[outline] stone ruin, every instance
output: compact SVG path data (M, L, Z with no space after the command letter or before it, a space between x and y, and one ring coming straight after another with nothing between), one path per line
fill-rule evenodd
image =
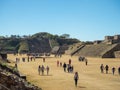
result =
M116 51L114 52L115 58L120 58L120 51Z
M5 66L0 64L0 90L41 90L43 89L36 87L38 86L33 85L26 81L27 80L20 77L17 75L16 74L14 71L9 68L9 69Z
M68 48L70 49L66 51L66 54L72 55L83 56L90 57L94 57L109 58L117 58L119 57L120 59L120 35L115 35L113 36L105 36L105 39L103 40L97 40L93 42L95 43L91 44L87 43L83 46L80 46L79 44L73 45L72 48ZM79 47L82 47L80 48L79 48L75 46L79 45Z
M52 54L59 54L57 55L61 54L65 54L65 51L68 50L68 45L63 45L61 46L55 46L51 51Z
M94 40L94 45L99 44L103 41L101 40L96 40L95 42Z
M112 36L105 36L105 38L104 42L108 44L111 44L120 43L120 35L116 35Z
M120 35L115 35L113 36L105 36L105 39L103 40L98 40L94 41L94 45L102 43L111 44L120 43Z

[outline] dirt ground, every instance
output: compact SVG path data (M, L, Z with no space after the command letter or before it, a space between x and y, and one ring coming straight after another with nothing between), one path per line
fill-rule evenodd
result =
M13 61L15 61L15 58L18 57L20 58L20 62L18 64L18 70L27 76L27 80L35 85L39 86L40 87L44 90L120 90L120 76L118 73L118 68L120 65L120 59L110 59L92 58L87 58L88 60L88 64L86 67L85 62L82 62L78 61L78 57L76 56L70 57L72 56L67 55L63 55L62 58L56 57L58 58L56 58L52 56L50 58L46 58L46 60L47 61L43 62L42 58L38 58L34 61L27 62L27 59L26 62L22 62L21 59L23 57L24 57L28 58L24 55L20 56L8 55L8 59L10 59ZM58 60L63 63L66 62L67 64L70 58L72 60L72 64L74 67L74 72L73 73L64 72L63 68L61 67L57 67L57 60ZM46 70L44 75L39 75L38 72L38 65L44 65L46 68L47 64L50 68L50 70L49 75L46 74ZM109 66L109 72L108 74L104 73L102 74L100 71L100 65L102 64L105 66L107 63ZM74 82L74 73L75 72L77 71L79 75L78 85L79 86L75 87ZM115 75L112 75L112 70L110 69L114 66L116 69ZM14 62L13 64L10 65L14 65Z

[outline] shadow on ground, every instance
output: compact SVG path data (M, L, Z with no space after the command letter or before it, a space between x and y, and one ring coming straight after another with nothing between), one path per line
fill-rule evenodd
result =
M82 86L78 86L78 88L87 88L83 86Z

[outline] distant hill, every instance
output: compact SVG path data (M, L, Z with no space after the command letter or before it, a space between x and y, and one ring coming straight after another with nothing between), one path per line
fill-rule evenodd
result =
M40 32L30 36L26 36L26 35L22 37L15 35L11 35L11 37L4 37L0 36L0 52L5 53L3 52L12 53L18 52L21 53L40 53L47 52L45 53L51 52L52 48L54 48L56 46L71 45L75 43L81 42L77 39L73 39L68 37L70 35L66 34L60 36L56 35L49 34L51 33L44 32Z

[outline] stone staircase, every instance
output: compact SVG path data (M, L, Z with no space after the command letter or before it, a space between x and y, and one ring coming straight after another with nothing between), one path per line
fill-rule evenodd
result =
M78 48L71 52L71 56L75 55L78 51L84 47L86 45L80 45Z
M84 44L80 43L75 43L77 44L74 44L70 46L69 46L68 50L65 51L65 54L72 55L73 55L79 51L80 49L84 47Z
M28 41L29 45L29 49L31 53L49 53L51 51L51 47L49 41L49 39L44 39L40 40L34 39L36 40L30 40Z
M108 57L112 58L110 57L114 57L113 53L115 52L113 51L120 50L120 46L119 48L118 44L106 44L100 43L102 44L91 45L87 45L82 48L81 49L77 51L78 52L73 55L76 55L81 56L94 57L102 57L103 58Z

